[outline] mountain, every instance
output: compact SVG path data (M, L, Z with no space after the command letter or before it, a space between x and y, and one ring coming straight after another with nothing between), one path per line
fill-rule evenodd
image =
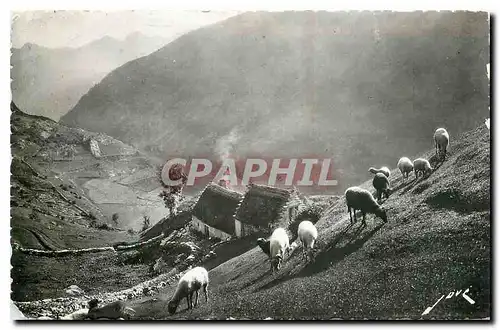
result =
M207 157L218 161L223 153L242 159L250 156L292 158L308 157L333 158L334 176L340 183L332 191L338 193L364 176L370 166L395 165L401 156L415 154L433 145L432 134L437 127L445 126L454 137L477 126L488 116L489 88L485 67L489 60L489 26L487 12L413 12L409 13L373 12L253 12L243 14L187 34L148 56L131 61L113 71L81 98L74 108L60 119L64 124L105 133L165 159L176 157ZM221 153L218 142L230 140L230 136L236 136Z
M366 226L362 226L360 212L357 223L351 224L343 196L326 210L316 224L318 235L313 259L309 262L304 261L300 245L284 260L281 269L275 274L270 273L268 258L258 246L210 270L209 303L201 298L199 306L188 312L183 303L175 315L169 315L164 307L175 291L175 285L166 287L156 295L132 301L128 304L136 310L135 319L227 320L230 316L234 319L313 320L353 320L430 319L439 320L490 319L492 315L491 240L491 192L490 142L489 130L483 125L455 139L451 146L452 154L442 163L433 163L435 170L430 176L416 180L413 175L404 183L400 174L393 170L390 181L394 191L383 204L388 216L387 223L371 214L366 217ZM422 156L434 160L434 149L412 157ZM374 193L370 180L359 184ZM436 306L426 315L421 314L432 305Z
M91 132L80 129L66 127L44 117L25 114L14 105L11 120L11 145L13 158L12 175L13 188L16 207L12 209L14 215L18 209L30 208L41 213L50 203L52 210L46 212L57 218L62 217L83 225L88 225L91 220L96 220L126 231L127 229L140 230L142 226L143 215L149 215L153 224L164 216L168 212L158 194L161 190L157 175L158 160L147 157L134 148L104 134ZM66 194L69 201L45 202L41 196L34 198L45 190L37 189L39 184L64 200L59 193ZM81 216L74 216L68 211L57 210L58 206L67 204L76 205L77 213L85 212ZM113 223L112 218L113 213L118 213L118 224ZM42 203L39 209L32 204L36 200ZM79 205L85 211L78 211Z
M11 78L12 98L22 109L26 109L32 114L45 116L57 121L64 114L69 111L88 90L102 79L106 74L130 60L146 55L156 50L166 43L159 37L150 37L137 33L129 35L125 40L119 40L106 36L78 48L60 48L52 49L29 43L18 49L13 48L11 58Z
M64 126L48 118L26 114L12 102L11 107L11 150L12 154L10 211L11 243L19 245L23 248L52 251L57 250L93 248L111 246L119 242L133 242L139 239L138 231L142 229L144 216L149 216L152 226L169 212L158 194L161 190L156 173L158 161L145 156L136 149L106 135ZM116 251L54 257L28 254L14 250L12 256L12 299L17 300L29 300L56 295L66 295L64 289L78 280L78 285L88 291L97 292L108 286L118 288L136 284L149 278L147 265L124 265ZM118 215L117 223L113 221L113 213ZM122 272L128 275L124 279ZM117 286L117 278L121 278Z

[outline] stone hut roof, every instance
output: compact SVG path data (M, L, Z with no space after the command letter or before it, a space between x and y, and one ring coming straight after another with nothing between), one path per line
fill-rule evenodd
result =
M213 183L209 183L204 190L201 195L193 210L193 215L200 220L210 226L232 235L235 233L234 214L243 197L239 192L230 190Z
M279 218L282 212L283 208L289 200L291 195L291 191L279 188L263 185L251 184L235 214L235 218L243 223L260 227L266 227L271 223Z

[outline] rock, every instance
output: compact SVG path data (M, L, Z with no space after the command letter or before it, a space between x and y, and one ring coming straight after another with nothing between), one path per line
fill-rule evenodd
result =
M46 316L41 316L36 319L38 320L53 320L53 318Z
M75 296L83 295L85 292L76 285L72 285L65 289L65 292L70 295Z
M97 141L93 139L89 139L89 145L91 153L94 157L99 158L101 157L101 153L98 142Z
M163 273L165 269L166 269L168 265L167 264L163 259L162 257L161 257L156 260L154 265L153 267L153 271L155 274L159 274Z

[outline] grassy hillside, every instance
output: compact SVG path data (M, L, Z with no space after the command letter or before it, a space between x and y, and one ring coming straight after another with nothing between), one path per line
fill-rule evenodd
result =
M360 221L351 226L343 197L324 212L318 224L319 238L314 260L306 265L299 247L286 262L278 274L270 275L268 258L257 247L210 270L211 303L206 304L203 299L199 307L187 313L184 300L179 312L171 318L164 307L175 290L175 285L168 287L157 296L136 301L132 306L138 310L137 318L144 319L224 319L228 317L258 319L269 317L276 319L418 319L426 308L433 305L441 296L453 291L470 289L467 294L476 302L470 305L462 296L440 302L425 318L442 319L484 318L491 317L491 275L490 148L489 132L484 125L452 140L449 158L427 178L403 183L400 174L395 171L391 175L391 183L395 191L383 205L388 211L388 223L369 215L366 226L362 226ZM361 184L372 191L371 180ZM433 160L433 151L422 155Z
M89 89L96 84L108 73L126 62L148 54L163 46L165 42L160 38L149 37L136 32L123 40L119 40L109 37L105 37L78 48L62 48L52 49L29 43L18 49L12 49L11 61L12 95L14 102L31 114L42 115L57 121L63 115L70 110Z
M444 122L454 136L480 125L488 115L489 90L485 66L489 62L488 17L486 13L460 12L413 12L409 13L367 12L334 13L330 12L249 12L187 34L148 56L132 61L113 71L87 93L61 121L68 125L105 133L163 158L178 156L220 158L219 142L236 133L227 149L231 156L242 158L251 156L293 158L308 156L333 159L335 177L340 183L332 192L342 192L345 187L358 181L370 166L395 165L401 152L413 154L431 147L431 133Z

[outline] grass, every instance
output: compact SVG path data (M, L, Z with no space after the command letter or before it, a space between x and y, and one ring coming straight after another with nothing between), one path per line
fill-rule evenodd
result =
M77 285L89 295L111 291L116 291L128 288L151 278L148 273L148 266L144 264L123 264L119 263L120 254L107 252L75 256L54 257L35 256L14 252L11 259L12 269L11 275L13 279L11 298L15 301L27 301L66 296L64 289L71 285Z
M268 259L257 247L210 270L211 302L188 312L182 308L172 317L164 309L176 286L168 287L153 299L143 299L132 304L137 310L136 317L140 319L225 319L229 317L259 319L270 317L274 319L429 319L491 318L490 201L490 137L484 126L464 135L452 143L447 160L440 165L435 163L431 152L424 154L438 168L429 177L402 183L400 174L393 170L390 181L395 191L383 205L388 211L388 223L369 214L366 227L359 222L351 225L343 197L326 209L317 225L319 236L314 260L307 265L300 252L295 250L277 274L270 275ZM469 289L468 295L476 302L472 305L460 296L442 301L426 317L421 315L426 308L433 305L440 297L452 291ZM361 185L372 191L371 180Z

